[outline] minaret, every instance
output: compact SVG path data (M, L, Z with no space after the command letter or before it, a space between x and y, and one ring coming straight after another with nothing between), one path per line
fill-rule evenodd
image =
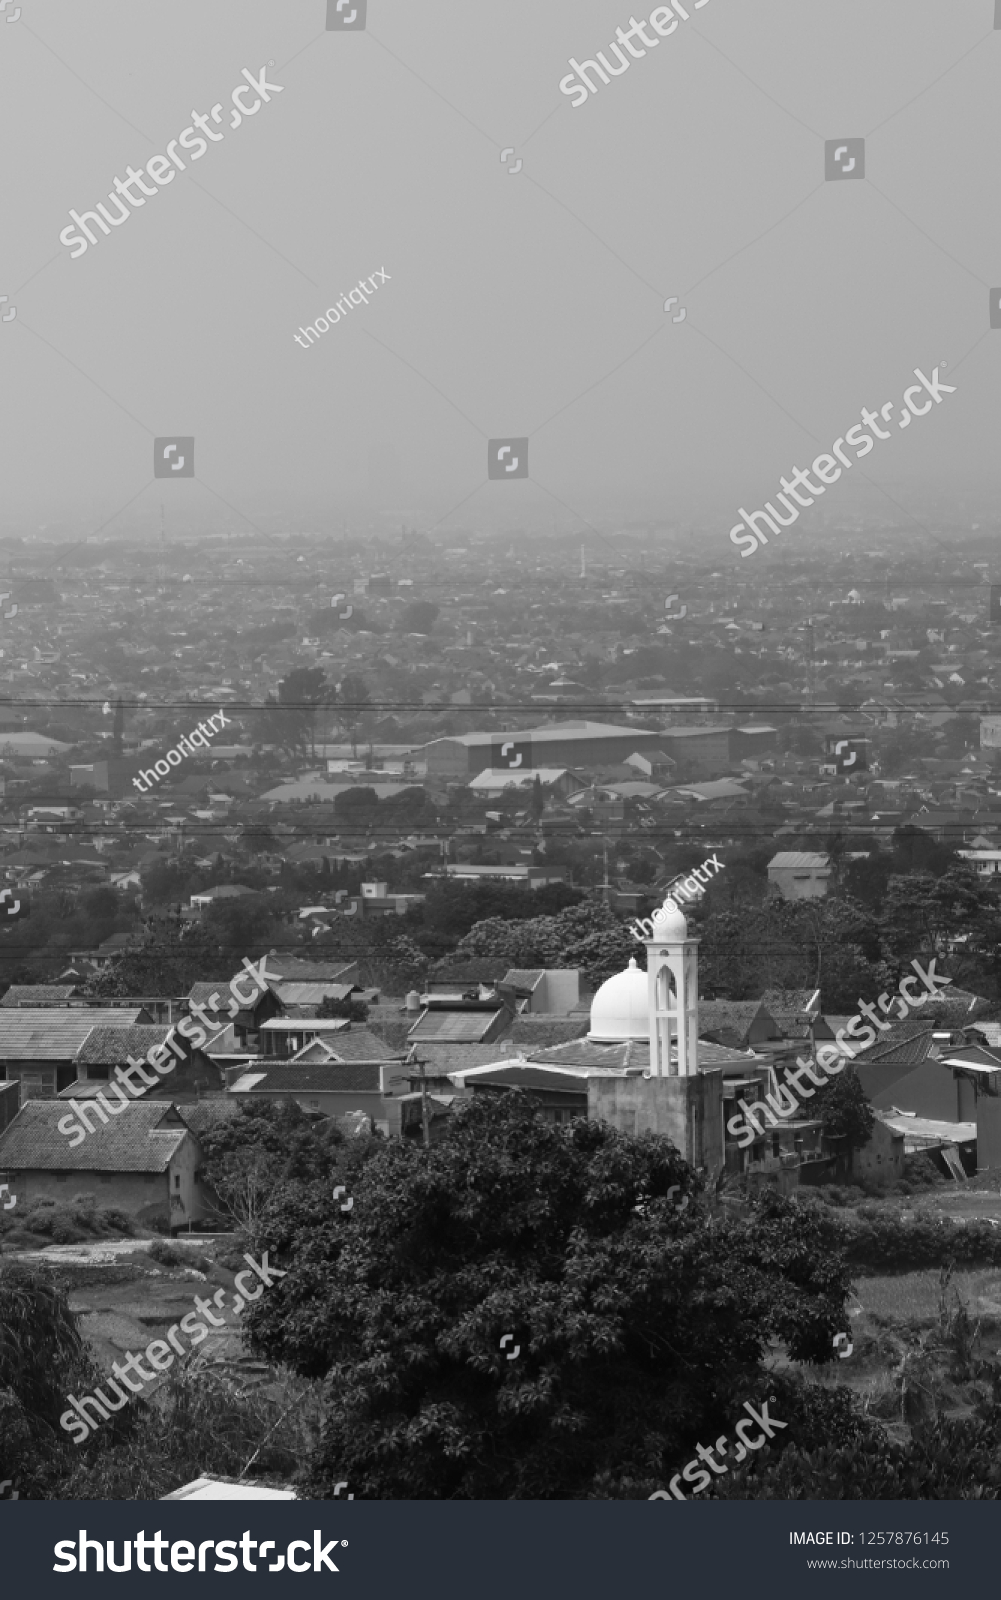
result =
M698 939L689 936L685 916L670 896L651 918L652 936L646 939L650 1033L650 1072L653 1077L694 1077L698 1072Z

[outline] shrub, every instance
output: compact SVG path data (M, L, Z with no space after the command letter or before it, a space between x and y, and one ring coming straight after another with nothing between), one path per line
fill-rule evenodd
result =
M179 1251L162 1239L155 1239L149 1247L147 1254L151 1259L164 1266L175 1266L184 1264L185 1258Z

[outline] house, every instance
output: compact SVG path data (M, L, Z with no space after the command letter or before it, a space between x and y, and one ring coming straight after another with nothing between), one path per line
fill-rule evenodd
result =
M362 992L356 983L334 983L290 981L275 983L274 987L281 1004L282 1014L290 1018L315 1017L319 1007L326 999L342 1001Z
M263 1061L232 1071L228 1094L248 1104L261 1099L295 1102L303 1111L338 1119L356 1111L364 1114L378 1130L388 1136L401 1135L401 1096L410 1088L403 1059L385 1060L385 1047L376 1042L382 1059L342 1059L317 1037L292 1061Z
M80 991L75 983L63 984L11 985L0 1000L0 1008L28 1007L36 1008L62 1004L77 996Z
M84 1041L75 1059L78 1076L76 1081L59 1092L58 1098L82 1100L93 1097L114 1078L116 1067L126 1068L133 1061L145 1062L151 1050L162 1047L170 1035L186 1053L185 1059L176 1059L172 1053L165 1060L175 1062L172 1070L160 1078L147 1067L146 1074L157 1081L141 1091L143 1099L169 1099L176 1103L197 1101L201 1093L223 1091L224 1083L220 1071L209 1055L191 1045L168 1024L122 1028L94 1027Z
M778 1032L783 1038L801 1040L820 1037L818 1030L822 1025L820 1010L822 993L819 989L778 989L766 990L762 997L762 1003L774 1021ZM835 1035L827 1029L822 1036L833 1039Z
M269 1020L261 1027L262 1065L275 1065L300 1058L303 1051L314 1042L322 1043L329 1054L317 1054L317 1060L351 1061L368 1060L383 1061L404 1053L394 1051L374 1033L343 1018L282 1017Z
M58 1124L73 1116L60 1101L33 1100L24 1105L0 1138L0 1172L26 1210L38 1199L64 1201L81 1192L93 1193L101 1206L117 1206L147 1226L168 1222L172 1232L210 1215L212 1208L200 1178L202 1155L200 1145L174 1104L142 1100L127 1104L104 1124L98 1124L84 1140L73 1145Z
M768 863L767 873L770 887L785 900L798 900L820 898L827 894L831 875L830 858L825 852L778 852Z
M263 1024L273 1018L283 1014L283 1006L277 992L277 979L263 990L255 986L253 1002L248 1006L242 1006L230 1019L228 1009L230 1002L227 993L227 985L217 982L199 982L194 984L185 999L185 1007L189 1015L198 1017L198 1008L203 1008L212 1021L219 1023L230 1021L236 1048L251 1051L262 1048L260 1035ZM218 1010L214 1010L211 1003L214 997Z
M433 993L422 997L423 1010L409 1033L410 1043L417 1044L434 1042L447 1043L492 1043L505 1033L513 1018L513 1005L500 999L497 991L485 990L482 998L461 993Z
M226 884L212 887L190 896L190 906L194 909L204 909L218 900L238 897L257 892L246 886L237 884Z
M121 1007L67 1009L22 1007L0 1010L0 1066L7 1081L20 1080L22 1102L54 1098L77 1079L77 1056L94 1028L130 1029L152 1021L145 1009Z
M776 1041L779 1034L777 1023L761 1001L699 1000L699 1037L737 1050L749 1050L768 1041Z

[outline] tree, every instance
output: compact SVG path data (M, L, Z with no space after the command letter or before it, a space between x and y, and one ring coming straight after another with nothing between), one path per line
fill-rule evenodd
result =
M963 971L975 978L983 969L997 975L998 948L1001 937L1001 905L996 888L980 880L970 868L954 859L949 868L939 876L923 873L889 877L879 926L888 957L897 958L905 965L909 956L928 953L942 957L954 949L952 964L954 972ZM955 935L964 935L962 946L952 946Z
M349 995L341 999L325 995L318 1008L317 1018L345 1018L353 1022L363 1023L368 1020L369 1009L366 1003Z
M259 736L263 742L277 745L291 754L305 756L309 750L315 752L315 726L317 710L320 706L331 702L334 692L322 668L295 668L279 683L277 698L269 695L259 716Z
M109 970L88 981L86 987L88 993L97 996L166 995L179 996L187 993L195 982L229 978L233 967L203 923L183 935L175 919L161 917L152 927L143 945L127 951Z
M853 1069L849 1069L843 1075L832 1080L817 1101L817 1113L822 1121L824 1134L830 1138L846 1138L850 1150L860 1149L870 1141L875 1121L875 1114Z
M545 802L540 774L537 772L534 777L531 800L531 808L536 821L540 818L544 810Z
M425 634L430 633L440 613L440 606L425 600L417 600L408 605L400 616L399 625L401 631Z
M441 1140L426 1151L406 1141L374 1142L352 1175L350 1215L340 1215L324 1185L276 1195L267 1236L289 1273L250 1313L256 1346L306 1376L325 1377L328 1403L321 1439L303 1475L304 1493L324 1499L346 1478L359 1498L571 1498L648 1495L665 1484L696 1440L716 1437L743 1401L769 1389L762 1361L771 1338L782 1338L793 1360L828 1359L850 1278L832 1247L833 1226L821 1212L793 1200L768 1196L747 1222L717 1219L708 1227L693 1175L667 1139L621 1135L604 1123L577 1121L567 1130L546 1124L525 1096L475 1097L454 1116ZM695 1203L682 1212L667 1194L678 1184Z
M24 1499L32 1490L43 1495L45 1482L64 1454L68 1436L58 1428L58 1417L66 1410L66 1397L85 1364L84 1347L64 1293L47 1280L23 1266L6 1261L0 1267L0 1478L17 1483Z
M640 955L641 949L622 920L602 900L590 899L550 916L534 917L514 923L502 917L491 917L474 925L457 946L456 956L504 958L515 966L580 967L589 983L596 985L625 968L631 957Z
M226 1212L256 1245L261 1234L264 1217L277 1188L283 1184L329 1178L335 1167L336 1150L344 1137L330 1121L319 1123L305 1114L295 1102L264 1101L241 1106L238 1116L222 1116L199 1133L205 1157L205 1179Z
M363 678L356 674L349 674L341 682L337 689L336 698L339 720L351 739L353 759L357 757L357 740L359 728L364 718L370 699L368 688Z

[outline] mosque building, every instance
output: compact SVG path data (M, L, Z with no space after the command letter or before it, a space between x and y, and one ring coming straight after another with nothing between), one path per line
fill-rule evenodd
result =
M670 897L642 928L648 963L645 972L635 960L600 986L591 1005L588 1036L448 1075L460 1092L521 1088L533 1094L550 1120L559 1123L583 1115L604 1121L628 1134L654 1133L668 1137L689 1164L713 1184L726 1171L745 1171L746 1162L725 1129L739 1098L761 1102L766 1091L775 1087L773 1067L766 1056L699 1039L698 939L689 934L684 913ZM799 1126L789 1125L773 1137L789 1149Z

